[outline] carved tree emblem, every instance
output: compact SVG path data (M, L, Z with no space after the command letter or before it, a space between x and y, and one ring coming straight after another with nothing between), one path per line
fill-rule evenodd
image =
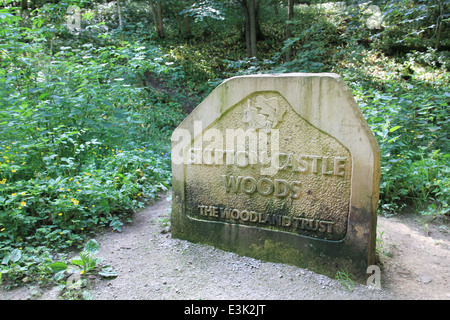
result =
M286 107L284 104L280 104L280 102L277 97L267 99L260 95L253 100L249 99L247 101L247 107L244 111L243 122L248 124L252 129L261 129L269 132L277 126L278 122L282 121L282 118L286 111Z

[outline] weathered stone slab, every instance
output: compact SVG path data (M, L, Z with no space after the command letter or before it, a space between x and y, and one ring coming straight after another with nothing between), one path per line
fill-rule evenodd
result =
M337 74L285 74L280 75L260 75L231 78L220 85L187 117L173 133L172 140L173 193L172 232L174 237L213 245L228 250L266 260L293 264L333 276L342 268L363 280L368 265L375 263L376 214L380 178L379 147L348 89Z

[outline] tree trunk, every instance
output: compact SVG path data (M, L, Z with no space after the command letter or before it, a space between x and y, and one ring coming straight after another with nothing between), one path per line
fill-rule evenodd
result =
M260 24L259 14L260 2L262 1L258 0L255 0L255 12L256 30L256 35L257 41L265 39L261 29Z
M158 9L156 8L152 0L150 0L150 4L152 13L153 20L155 27L157 33L160 38L162 38L164 37L164 33L162 27L162 21L163 20L159 21L161 18L161 6L159 2L158 3Z
M256 57L257 55L256 43L257 39L256 18L256 13L255 0L249 0L248 9L249 13L250 39L250 57Z
M184 34L185 38L190 38L191 36L191 32L189 20L189 16L186 14L185 14L183 19L184 25Z
M179 35L183 33L183 31L181 25L181 20L180 15L176 14L175 13L175 17L177 22L177 27L178 33Z
M27 14L28 4L27 0L21 0L20 15L21 19L20 22L22 28L24 26L25 16Z
M250 57L251 57L251 47L250 28L250 22L249 13L247 5L245 1L244 1L242 2L241 3L243 8L245 20L245 28L244 32L246 45L247 51L247 56Z
M294 0L289 0L288 7L288 22L290 21L293 19L294 9ZM292 36L291 25L288 23L287 22L286 29L286 40L290 38ZM286 62L290 62L292 53L290 52L292 51L290 45L286 50L286 56L285 58Z
M260 0L238 0L242 7L244 13L245 21L245 37L247 52L248 57L257 57L257 42L258 38L262 38L262 33L259 26L258 17L258 12L259 8Z
M440 44L440 40L441 36L442 28L443 27L442 22L444 11L444 4L441 2L443 1L439 1L438 9L437 13L438 13L437 23L437 27L436 32L437 33L436 38L435 51L439 50Z
M442 21L440 21L438 25L436 41L435 48L436 51L439 50L440 45L440 41L442 29Z
M152 0L150 0L150 3L152 15L154 25L157 32L159 34L158 30L159 26L157 22L156 13L154 5Z
M161 1L158 1L157 6L157 12L159 27L160 33L160 37L163 38L164 38L164 32L162 16L162 10Z
M276 17L278 18L279 16L278 5L278 1L271 1L272 6L273 4L273 9Z
M118 14L119 24L119 28L122 29L122 20L121 9L120 0L117 0L117 6Z

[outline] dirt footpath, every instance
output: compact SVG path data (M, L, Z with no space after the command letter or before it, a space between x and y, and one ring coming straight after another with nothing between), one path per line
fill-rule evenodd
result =
M380 252L380 258L383 265L383 272L385 280L385 290L402 299L429 299L450 300L450 230L448 225L433 221L426 223L426 218L412 215L406 217L378 218L378 243L377 247Z
M96 256L104 258L103 264L110 265L118 272L118 276L111 280L105 280L91 275L87 289L95 300L133 300L140 299L151 300L162 299L179 300L184 299L201 300L248 300L367 299L450 299L450 235L447 227L438 224L425 226L415 221L413 216L406 219L379 217L378 230L379 241L378 246L382 261L382 289L375 289L362 285L357 285L351 290L346 289L339 281L307 270L283 264L265 262L216 249L210 246L192 243L172 238L169 229L171 198L165 195L159 201L136 214L131 224L124 226L121 233L113 232L105 232L96 238L100 245L100 251ZM30 292L37 289L24 287L10 292L0 291L0 299L30 299ZM42 290L39 295L34 294L33 299L57 299L60 293L57 288Z

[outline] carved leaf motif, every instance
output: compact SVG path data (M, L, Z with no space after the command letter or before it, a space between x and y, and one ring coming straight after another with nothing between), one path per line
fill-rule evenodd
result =
M256 97L255 102L256 106L261 109L261 113L266 115L268 117L267 120L272 122L272 123L271 127L274 128L277 124L280 120L281 121L283 116L286 111L285 106L280 104L277 98L271 98L267 100L263 96L260 96Z
M264 127L265 125L266 120L264 115L259 113L257 109L249 105L244 111L243 123L248 123L250 127L256 129L260 129Z
M281 121L283 116L286 111L286 107L284 105L280 105L280 103L277 98L266 99L262 96L257 96L254 101L250 100L247 101L248 105L244 111L243 122L249 124L250 128L257 129L261 129L267 132L270 132L272 128L275 128L278 122Z

